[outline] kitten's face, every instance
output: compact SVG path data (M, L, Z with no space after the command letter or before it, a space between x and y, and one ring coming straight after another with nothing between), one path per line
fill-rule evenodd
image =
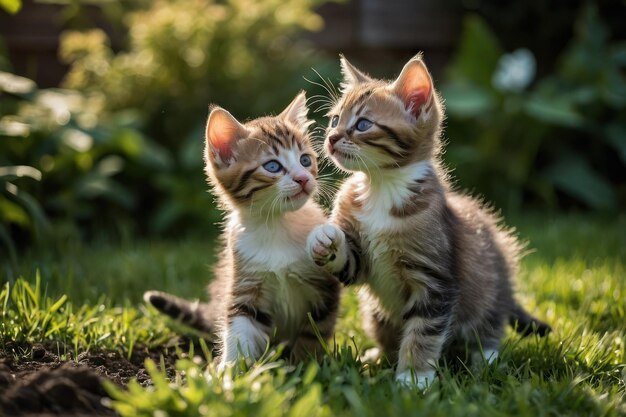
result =
M317 188L317 161L306 130L310 123L306 118L307 111L305 95L301 92L281 115L256 119L243 125L238 122L225 110L217 108L212 111L207 126L206 168L210 181L215 185L218 192L231 204L241 209L263 216L269 212L276 213L296 210L302 207Z
M342 68L344 75L343 94L329 113L329 125L326 131L325 151L337 166L347 171L361 171L375 175L375 170L396 168L415 162L430 158L438 145L438 138L441 120L442 109L440 101L433 87L431 78L419 55L407 63L399 77L392 83L369 78L342 58Z

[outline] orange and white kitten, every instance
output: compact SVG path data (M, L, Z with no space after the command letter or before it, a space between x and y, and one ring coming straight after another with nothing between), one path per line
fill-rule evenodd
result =
M227 111L218 107L212 109L207 123L205 156L207 177L227 214L223 237L225 245L215 272L216 279L209 288L211 298L208 304L194 304L171 295L158 292L147 292L144 298L162 312L202 330L217 333L221 343L220 367L232 364L240 352L247 358L258 359L269 343L286 343L286 350L295 361L321 352L320 345L308 317L309 312L323 337L329 338L334 328L340 293L340 285L336 278L315 264L306 253L306 238L315 227L326 222L324 211L310 198L317 190L317 164L307 131L309 126L305 95L301 92L279 116L258 118L242 125Z
M337 196L330 223L315 229L308 239L309 252L316 263L323 266L346 284L362 283L361 305L366 327L392 361L397 362L396 380L423 388L433 382L437 363L444 347L454 340L468 344L475 360L492 362L497 356L501 337L507 323L512 323L520 332L527 333L534 330L544 335L551 328L527 314L513 298L512 281L517 269L520 247L513 234L498 226L499 219L478 201L466 195L452 191L440 162L443 106L420 54L406 64L398 78L391 82L373 79L356 69L342 57L341 64L344 76L342 94L329 113L330 121L324 145L325 152L340 169L354 173L342 186Z

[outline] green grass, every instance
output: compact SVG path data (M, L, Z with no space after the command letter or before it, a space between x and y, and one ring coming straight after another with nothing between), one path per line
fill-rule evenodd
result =
M554 331L548 338L521 338L509 331L500 358L496 364L476 371L455 363L441 366L439 379L425 394L398 388L393 381L393 370L383 365L363 364L356 359L357 353L373 345L362 332L355 294L348 291L342 305L342 317L328 355L320 365L310 362L288 367L269 353L265 359L249 366L241 364L232 378L218 375L213 366L184 359L178 362L176 380L168 381L154 363L147 363L155 384L150 390L132 383L126 391L110 387L113 407L123 416L273 415L436 416L550 416L571 415L616 416L626 414L626 217L593 220L580 215L552 218L532 214L512 220L533 251L524 258L517 291L525 307L552 324ZM168 324L140 303L141 292L155 287L189 297L201 297L212 272L206 267L213 262L213 239L174 242L139 242L121 247L101 246L68 248L61 256L26 254L17 265L3 265L4 285L1 290L0 349L9 341L58 343L69 351L116 349L128 354L139 345L155 349L174 336ZM39 282L35 277L37 269L41 270ZM168 414L153 414L158 409ZM27 280L16 280L22 274Z

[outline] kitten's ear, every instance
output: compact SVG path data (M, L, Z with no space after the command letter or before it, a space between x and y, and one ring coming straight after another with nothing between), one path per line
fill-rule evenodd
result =
M431 107L433 100L433 82L420 53L414 57L406 64L398 77L390 87L401 99L404 103L406 108L414 117L418 118L425 108L427 110Z
M213 107L209 116L206 129L206 140L209 151L207 155L211 158L219 165L228 166L233 157L233 153L236 142L239 138L246 136L246 128L240 123L227 111L219 107Z
M366 82L373 80L368 76L349 63L347 59L342 55L340 55L340 59L341 69L344 79L341 84L341 88L344 92L353 88L357 85Z
M304 91L301 91L285 109L278 117L284 120L292 123L301 128L304 133L307 129L311 122L307 119L308 109L306 102L306 95Z

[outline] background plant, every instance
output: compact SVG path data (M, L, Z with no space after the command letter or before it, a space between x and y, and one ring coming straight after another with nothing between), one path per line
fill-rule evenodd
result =
M553 72L536 80L534 55L528 49L519 49L509 54L504 53L497 38L479 17L471 16L466 19L461 43L455 59L447 72L447 80L442 89L446 101L448 118L446 135L451 142L446 157L452 164L460 184L476 189L500 207L518 209L525 205L555 208L582 207L598 210L613 210L626 204L626 82L623 73L626 63L626 43L612 41L607 27L601 22L596 7L583 8L575 27L575 35L561 55Z
M11 74L8 63L0 77L0 158L2 189L0 204L0 237L8 247L42 241L44 224L52 223L55 232L46 234L59 242L69 238L115 238L147 234L170 235L195 230L212 232L220 216L208 195L202 167L203 134L209 103L219 103L243 119L266 113L285 105L299 89L307 85L301 75L311 71L312 50L292 36L299 31L319 28L323 22L311 9L321 2L235 1L217 3L201 0L186 0L179 2L132 2L123 22L128 32L127 48L114 53L106 35L100 30L66 32L61 41L60 56L71 65L63 89L38 89L32 81Z
M0 179L3 189L0 197L2 229L8 232L17 244L35 241L45 242L54 235L55 239L92 237L101 233L117 236L132 232L133 218L137 213L143 196L136 191L141 188L147 191L156 188L154 176L145 176L147 172L166 173L172 163L170 153L139 132L137 120L131 112L106 113L102 111L104 96L63 89L38 89L32 81L5 72L0 74L0 105L3 115L0 119ZM49 229L49 220L54 221L54 234Z
M318 29L323 22L313 10L324 0L297 2L234 0L220 3L207 0L158 1L126 1L107 13L125 35L122 50L115 49L105 33L99 30L69 31L62 36L60 56L70 67L62 89L38 89L31 81L11 74L10 64L0 44L0 50L0 144L0 240L15 264L16 249L35 242L104 239L147 235L176 236L191 232L214 233L221 216L212 203L202 171L203 132L209 103L222 104L242 120L281 109L298 89L305 88L310 97L324 92L322 88L303 79L319 79L311 67L337 84L340 79L336 58L318 54L298 36L302 31ZM626 44L612 34L595 6L584 6L574 26L574 35L556 59L544 60L546 51L511 41L515 34L495 33L479 15L466 15L457 51L438 84L446 101L448 118L445 133L449 143L445 156L460 187L471 190L509 212L531 208L563 210L580 209L613 213L626 205L626 83L624 79ZM80 9L69 8L67 15L81 28Z
M65 83L66 87L94 93L106 92L105 111L140 110L145 134L170 151L174 161L172 173L156 180L157 191L146 205L154 208L149 226L150 230L160 233L215 221L216 215L207 216L206 183L202 174L202 141L209 103L216 103L226 108L238 117L245 119L272 112L288 103L296 91L308 85L301 76L310 72L311 65L325 67L324 58L313 57L311 48L292 36L303 30L315 30L321 28L322 20L312 9L324 0L290 1L266 0L262 1L240 0L217 2L202 0L185 0L175 2L157 1L144 8L131 13L125 21L128 28L128 47L117 54L113 52L105 35L102 31L68 32L61 41L61 58L71 65Z

